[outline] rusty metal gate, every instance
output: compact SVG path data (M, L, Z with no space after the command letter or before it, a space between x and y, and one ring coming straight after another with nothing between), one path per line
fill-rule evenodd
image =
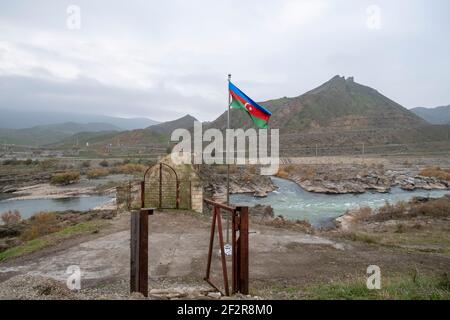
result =
M220 292L220 288L213 283L211 279L211 266L213 255L214 240L216 229L219 237L219 244L221 260L224 292L222 294L228 296L230 295L228 279L228 272L223 235L222 224L222 217L221 210L231 214L232 228L232 241L231 245L232 255L231 267L232 277L232 285L231 294L239 293L247 295L249 291L249 235L248 212L248 207L235 207L216 202L209 199L204 199L205 204L212 206L212 220L206 272L205 281Z
M176 170L171 166L165 163L160 163L150 168L145 172L141 189L142 207L165 209L191 209L191 181L180 180Z

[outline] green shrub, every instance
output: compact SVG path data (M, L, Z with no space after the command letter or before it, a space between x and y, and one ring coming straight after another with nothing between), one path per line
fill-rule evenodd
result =
M54 174L51 178L50 183L56 185L66 185L75 183L79 181L80 177L80 173L75 171L66 171L66 172Z
M97 179L101 177L105 177L105 176L109 175L109 170L104 168L95 168L97 169L92 169L87 172L86 174L89 179Z

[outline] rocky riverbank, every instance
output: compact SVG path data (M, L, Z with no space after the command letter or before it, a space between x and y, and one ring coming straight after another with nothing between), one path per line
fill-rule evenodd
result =
M405 190L411 191L416 189L433 190L447 190L450 186L449 181L433 177L421 176L416 170L404 169L392 169L386 170L382 167L369 168L362 166L313 166L306 168L290 165L281 169L278 176L292 180L307 191L317 193L332 194L363 193L368 191L385 193L390 191L391 188L397 186Z
M246 167L242 166L237 167L233 166L230 170L230 193L247 193L252 194L257 197L265 197L268 193L277 189L277 187L272 181L269 176L264 176L260 175L255 167L249 166ZM199 173L203 182L203 187L206 195L204 196L219 200L223 200L226 198L227 186L227 175L226 166L202 166Z
M385 245L391 247L398 247L411 251L416 250L420 252L428 252L448 255L450 247L450 195L439 198L418 197L406 202L401 202L394 204L388 204L376 210L365 207L351 211L335 219L336 228L323 233L354 241Z

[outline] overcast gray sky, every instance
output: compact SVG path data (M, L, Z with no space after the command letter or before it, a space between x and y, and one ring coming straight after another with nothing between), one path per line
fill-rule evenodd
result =
M145 116L161 121L170 120L188 113L202 120L211 120L225 111L227 100L226 76L232 72L234 82L251 97L258 101L286 96L296 96L319 85L337 74L355 77L355 81L372 87L408 108L420 106L431 107L450 104L450 0L421 1L415 0L377 1L352 0L348 1L314 0L221 0L165 0L156 1L140 0L118 1L109 0L33 1L0 1L0 109L73 111L121 116ZM77 30L77 12L67 11L70 4L80 7L80 26Z

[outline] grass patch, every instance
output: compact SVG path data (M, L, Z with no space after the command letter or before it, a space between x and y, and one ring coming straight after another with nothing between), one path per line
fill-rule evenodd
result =
M413 231L410 229L401 232L395 231L379 233L368 233L360 231L348 232L342 234L341 237L348 240L361 242L369 244L374 244L396 248L404 248L415 251L421 252L440 253L438 254L450 255L450 233L445 229L438 229Z
M85 222L81 223L71 226L65 228L53 234L54 237L59 238L65 238L73 236L82 234L86 234L96 232L100 229L99 228L103 227L106 223L105 221L88 221L90 222Z
M34 239L26 242L21 245L9 249L0 253L0 261L2 261L34 252L55 244L62 240L70 238L78 235L94 233L98 232L101 227L107 226L108 222L100 220L95 221L90 221L81 223L71 226L65 228L58 231L39 238Z
M324 282L317 283L304 286L275 283L252 289L252 295L260 296L266 299L309 300L450 300L450 274L420 275L417 272L412 274L407 274L392 276L381 276L381 289L377 290L368 290L366 283L366 278L362 277Z
M4 261L4 260L30 253L34 252L43 248L49 245L50 244L48 240L44 239L36 239L28 241L27 242L19 246L11 248L5 251L1 252L0 253L0 261Z
M382 286L380 290L369 290L366 286L365 280L358 281L354 280L338 282L334 282L329 284L322 284L309 287L305 290L305 298L310 299L335 300L446 300L450 299L450 281L448 275L437 276L407 277L389 279L382 279Z
M372 234L370 234L363 232L348 232L342 234L342 237L349 240L354 241L365 242L363 243L371 244L378 243L378 240L376 236Z

